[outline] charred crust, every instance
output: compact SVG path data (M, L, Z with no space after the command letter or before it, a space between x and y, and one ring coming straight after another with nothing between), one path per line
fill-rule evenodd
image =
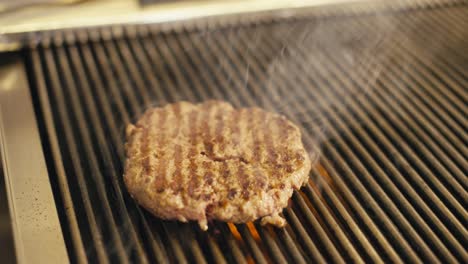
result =
M227 195L228 199L232 200L233 199L234 199L238 191L235 189L230 189L228 193L228 197Z
M206 172L205 175L204 180L205 178L205 182L209 185L212 185L213 183L214 176L212 172Z
M199 154L205 157L211 161L214 162L225 162L234 160L234 161L236 160L240 162L245 164L249 164L250 163L246 158L239 156L225 156L223 157L211 155L204 151L201 151Z

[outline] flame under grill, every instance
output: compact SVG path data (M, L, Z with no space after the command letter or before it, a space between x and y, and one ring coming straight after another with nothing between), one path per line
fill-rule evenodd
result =
M105 263L131 262L144 263L158 262L197 263L213 262L342 263L358 262L467 263L468 139L468 7L465 3L440 6L425 6L409 10L356 12L350 10L340 15L321 15L316 10L313 15L254 22L214 26L181 27L176 30L162 30L158 24L123 28L123 37L113 37L114 32L107 29L92 29L56 34L36 47L25 51L32 88L50 175L70 258L73 262L94 261ZM149 107L179 100L200 101L211 98L224 99L238 106L258 106L284 114L302 127L306 146L311 149L318 144L322 152L321 160L314 168L308 185L294 194L289 208L283 211L289 225L284 229L260 226L256 223L241 225L212 223L208 232L201 232L195 223L184 224L156 219L137 206L125 190L122 180L124 156L123 128Z

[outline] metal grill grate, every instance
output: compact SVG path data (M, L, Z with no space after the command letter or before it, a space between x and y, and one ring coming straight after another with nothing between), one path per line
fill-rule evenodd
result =
M395 12L369 12L359 15L358 11L349 10L347 15L306 16L230 26L162 31L158 25L124 28L124 38L114 38L108 30L92 30L55 36L49 44L44 42L34 49L25 51L39 120L50 173L70 257L73 262L160 262L195 263L214 262L343 263L356 262L467 263L468 141L468 6L460 4L438 7L423 7ZM293 196L291 206L283 212L289 224L285 229L259 226L256 222L242 225L212 223L208 232L201 232L195 223L185 224L155 219L137 206L125 191L122 181L124 126L149 107L179 100L200 101L209 98L225 99L237 106L255 105L284 114L302 127L306 147L320 146L322 157L312 172L309 184Z

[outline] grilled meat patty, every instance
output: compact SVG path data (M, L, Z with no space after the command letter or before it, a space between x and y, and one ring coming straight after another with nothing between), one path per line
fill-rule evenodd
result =
M288 203L294 189L299 188L307 181L312 162L302 144L300 129L282 116L255 107L235 109L228 103L220 101L207 101L200 104L181 102L147 110L136 123L127 127L126 159L124 180L129 192L137 202L158 217L165 219L177 219L184 222L191 220L197 221L202 229L207 230L207 220L212 219L238 223L248 222L262 217L262 224L269 223L283 227L286 221L278 215Z

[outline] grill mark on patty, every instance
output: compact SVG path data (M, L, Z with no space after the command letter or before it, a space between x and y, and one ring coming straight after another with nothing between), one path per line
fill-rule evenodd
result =
M157 192L163 192L166 187L166 167L165 169L166 162L166 158L165 153L158 153L159 157L156 161L156 166L155 166L157 174L155 176L154 183L155 189L156 187ZM165 131L164 127L167 121L167 113L166 115L163 109L159 114L155 115L160 117L159 123L155 116L155 124L160 124L159 127L153 126L151 128L158 132L158 136L155 136L155 149L160 150L165 140L166 134L163 132Z
M213 182L215 175L217 175L220 171L217 165L214 168L213 165L216 165L211 162L204 162L204 166L205 172L204 178L206 185L211 186ZM222 119L218 119L219 115L223 115L223 109L219 107L213 107L214 111L213 115L214 117L214 121L216 124L214 125L215 129L214 135L216 136L217 135L222 132L225 125ZM211 155L211 156L215 153L205 153L208 152L205 144L204 146L204 152L201 154L207 155ZM211 137L211 125L207 131L207 138L210 139Z
M194 193L196 188L198 184L198 177L197 172L198 166L197 166L195 158L197 154L197 149L198 129L200 121L200 111L194 109L189 116L189 120L188 124L192 124L192 129L190 133L190 137L191 145L188 155L189 160L188 175L189 180L188 183L188 192L189 196L193 198Z
M218 169L215 173L218 178L218 184L214 185L214 191L220 191L217 189L221 186L230 186L233 188L226 190L226 198L229 200L233 200L237 192L237 191L231 183L229 182L233 183L232 173L227 160L223 160L222 162L216 164ZM239 132L239 126L238 122L229 122L235 120L239 116L238 112L231 109L229 109L233 115L233 120L228 119L223 122L223 119L217 120L216 129L216 135L220 135L224 130L228 135L230 131L233 135L237 129ZM218 149L220 153L225 153L225 148L229 138L226 138L226 144ZM222 206L226 204L226 200L218 200L218 206ZM223 113L221 110L216 113L219 115ZM223 188L219 189L223 191ZM236 138L239 139L239 137Z
M208 122L209 120L213 120L217 121L217 119L215 118L219 111L219 107L215 104L211 104L209 110L205 111L202 119L203 121L201 129L202 129L204 137L202 139L202 153L206 153L208 144L212 144L208 142L211 139L212 131L214 124ZM217 170L213 166L213 162L203 161L201 168L202 172L201 173L203 180L201 184L205 186L202 189L202 194L201 198L205 201L208 201L212 199L213 195L212 189L206 187L212 185L214 181L215 175L212 173Z
M175 148L174 153L174 164L175 170L173 174L173 178L171 184L171 188L174 192L175 193L179 193L183 188L183 178L184 178L182 174L182 147L178 144L173 148Z
M211 104L208 104L204 110L202 115L201 116L200 121L201 121L198 134L199 133L203 134L202 135L201 141L202 145L202 148L203 152L210 156L213 155L213 142L211 142L211 130L213 126L212 125L210 126L208 122L212 114L216 115L216 107L211 106Z
M223 139L223 132L225 125L225 123L222 116L223 114L223 109L218 107L218 111L216 111L214 116L217 123L216 123L214 135L215 143L219 144L218 145L218 153L225 153L224 148L226 147L226 143ZM213 153L210 153L210 155L214 155L215 150L213 148Z
M149 134L148 132L149 128L143 128L140 148L140 152L142 153L143 160L141 161L142 163L143 169L145 174L149 174L150 172L149 154L150 150L149 145L149 141L152 139L147 135Z
M257 125L255 121L260 120L257 122L261 122L265 121L261 119L262 116L260 112L255 107L255 109L252 114L250 119L249 122L251 126L251 130L255 133L252 133L253 139L253 145L254 161L261 163L262 161L263 155L263 151L262 147L263 143L263 137L261 137L262 132L258 131L254 128L258 127L258 123Z
M268 140L272 140L270 136L272 132L267 125L269 120L265 111L256 111L257 114L255 120L259 120L261 126L256 127L262 129L257 129L258 133L255 133L254 138L256 154L256 162L262 165L264 159L267 155L268 149L272 146L267 144L272 144ZM262 187L266 184L262 177L259 177L259 172L255 170L251 170L251 179L246 185L250 192L249 184L253 184L258 187ZM249 196L248 192L247 194L244 194L244 199L247 199ZM266 145L268 145L263 148L260 147ZM275 170L273 173L277 173Z
M148 142L150 140L148 136L149 132L148 133L148 128L144 126L141 126L142 132L142 136L138 140L140 144L140 148L139 150L141 154L142 160L139 161L141 164L143 170L143 174L146 175L151 175L152 173L151 165L150 160L150 150ZM145 112L143 119L148 123L150 119L152 112L147 112L146 114ZM150 178L146 177L145 179L140 179L148 183L149 179Z
M231 186L232 188L230 189L235 190L236 194L235 197L239 195L242 191L242 188L239 182L240 180L241 182L240 171L240 164L236 164L235 162L226 161L229 173L227 174L229 175L226 182L227 186Z
M257 188L253 191L257 193L266 186L267 180L265 175L263 163L270 163L270 164L274 161L276 153L274 150L274 144L272 135L277 131L273 131L272 119L268 117L267 113L263 111L259 111L258 118L262 121L259 131L255 137L257 143L265 147L261 149L256 149L259 151L258 156L257 162L260 163L258 167L252 169L251 174L251 184ZM275 169L269 171L266 173L271 173L276 178L280 172Z
M247 174L245 170L244 165L240 164L238 166L238 176L241 180L241 185L240 185L242 189L241 194L243 199L248 199L250 194L250 182L249 178L250 178Z
M221 166L220 171L222 179L223 180L219 182L222 184L225 184L225 186L229 186L227 184L230 177L228 162L223 162ZM231 189L229 190L228 199L232 199L235 197L236 191L235 189ZM231 191L235 192L231 195ZM222 203L225 201L220 201L218 202Z
M149 132L149 130L153 128L150 126L148 127L143 125L142 127L143 131L142 132L142 136L140 140L140 151L143 157L142 164L145 174L150 174L151 169L150 158L149 156L150 152L149 141L153 138L148 136ZM152 112L146 112L145 115L144 119L146 124L151 123L151 119L154 115L154 111L150 111Z
M172 174L172 179L170 184L170 188L175 192L173 193L178 193L182 190L184 185L183 180L184 178L182 174L182 162L183 150L181 144L176 144L173 149L174 149L174 171ZM180 114L181 108L181 103L175 103L171 109L173 113L175 120L175 126L174 124L171 137L176 138L179 134L182 129L180 124L182 123L181 112Z
M249 190L244 187L248 185L248 181L246 173L245 175L244 165L241 163L239 163L237 172L238 181L238 185L240 189L241 195L245 198L249 196ZM255 112L253 112L248 118L247 131L251 132L254 140L252 142L255 146L255 141L256 133L252 133L254 125L255 120ZM256 151L254 148L254 155L252 159L253 161L256 157ZM242 115L244 115L246 111L242 111ZM240 118L243 116L239 117Z
M221 170L223 174L223 184L231 187L227 191L227 199L232 200L242 191L240 190L239 177L235 173L229 166L228 160L221 163ZM243 112L237 110L233 110L233 114L231 123L230 123L229 127L233 134L237 135L233 142L235 144L241 140L242 136L242 131L239 127L245 123L239 123L240 118ZM238 178L236 182L234 175ZM238 154L242 157L242 152ZM240 157L243 159L245 158Z
M267 131L269 132L265 133L264 134L265 149L266 157L266 161L273 166L273 168L270 173L272 174L274 178L280 178L281 174L280 170L279 170L281 166L277 163L278 155L275 150L274 141L272 135L276 134L278 126L276 124L274 117L267 122L265 122L263 128L262 126L262 130Z
M273 135L277 132L276 129L276 122L273 121L275 120L268 120L268 121L264 123L262 130L267 132L264 134L264 138L266 157L267 161L272 164L276 164L276 153L274 150L274 143L272 135ZM264 112L263 116L266 116Z
M258 193L262 191L265 187L267 182L267 179L265 175L264 174L263 170L259 168L254 171L253 174L255 178L255 184L256 192Z

